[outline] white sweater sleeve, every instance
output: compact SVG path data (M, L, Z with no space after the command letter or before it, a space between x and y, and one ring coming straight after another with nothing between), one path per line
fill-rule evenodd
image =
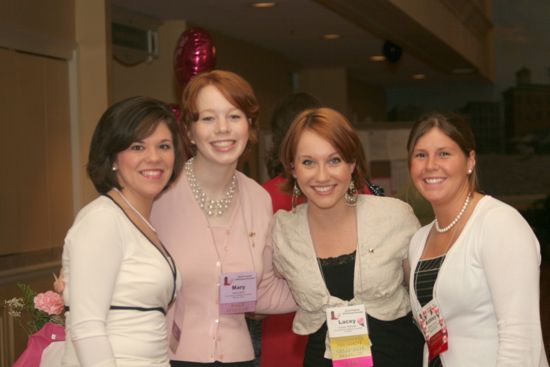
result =
M544 347L542 341L539 306L540 246L532 230L520 214L511 208L501 207L491 210L488 214L484 223L481 250L483 265L486 275L496 314L499 340L496 366L501 367L509 366L538 367L544 355Z
M73 343L81 366L107 367L116 366L112 349L107 332L106 325L107 318L117 277L123 257L124 251L122 237L120 231L117 227L117 215L109 210L96 210L88 214L78 222L77 227L72 229L65 246L69 246L69 283L70 328Z

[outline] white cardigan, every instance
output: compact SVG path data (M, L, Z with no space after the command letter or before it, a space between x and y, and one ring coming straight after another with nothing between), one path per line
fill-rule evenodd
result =
M440 356L444 367L521 367L543 367L548 366L543 343L539 310L540 246L529 225L513 207L486 195L479 202L463 230L444 260L434 287L434 297L447 324L449 341L449 349ZM432 224L421 228L412 238L409 253L411 267L410 286L410 296L413 315L417 318L420 307L414 288L416 268ZM427 366L427 351L425 347L424 366Z
M310 234L307 216L307 203L297 207L296 213L281 210L276 213L273 233L274 251L273 261L276 268L287 281L295 300L299 307L293 322L294 333L304 335L310 334L318 330L326 320L325 308L350 304L364 304L369 315L381 320L394 320L407 314L410 310L407 291L403 284L403 269L402 264L408 253L408 245L412 235L420 226L409 205L396 199L371 195L359 195L357 206L357 218L358 240L354 278L354 298L349 302L330 295L321 273Z

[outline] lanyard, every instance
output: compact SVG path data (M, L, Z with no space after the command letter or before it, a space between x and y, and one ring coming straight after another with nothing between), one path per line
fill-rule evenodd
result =
M241 194L241 190L237 189L236 195L239 199L238 204L231 215L228 227L229 228L231 227L231 223L235 220L234 216L236 215L235 210L239 211L244 225L244 229L249 243L248 249L248 253L252 264L252 269L255 274L256 272L254 258L252 250L253 245L253 236L255 236L254 232L249 230L242 206L242 201L240 200ZM216 239L212 227L209 222L207 217L205 217L209 231L211 236L212 244L214 248L216 254L217 260L220 265L220 269L221 273L224 273L223 264L222 258L219 252L218 246L216 246ZM230 236L226 236L222 247L226 247ZM204 217L205 215L203 212L202 214Z

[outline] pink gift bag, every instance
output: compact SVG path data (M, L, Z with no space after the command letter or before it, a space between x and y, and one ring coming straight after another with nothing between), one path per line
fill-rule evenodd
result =
M65 330L63 326L53 323L48 322L37 332L29 337L27 345L23 352L15 362L12 367L39 367L43 351L49 345L53 342L61 341L65 341Z

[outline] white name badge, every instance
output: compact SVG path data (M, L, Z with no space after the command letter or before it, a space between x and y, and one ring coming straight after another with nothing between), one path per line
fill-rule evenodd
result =
M333 367L373 367L373 362L371 348L372 343L368 335L368 331L367 318L364 305L345 306L326 309L327 323L333 363Z
M220 276L220 313L225 314L231 314L251 312L255 312L256 302L257 297L256 276L255 272L240 272L236 273L222 273Z

